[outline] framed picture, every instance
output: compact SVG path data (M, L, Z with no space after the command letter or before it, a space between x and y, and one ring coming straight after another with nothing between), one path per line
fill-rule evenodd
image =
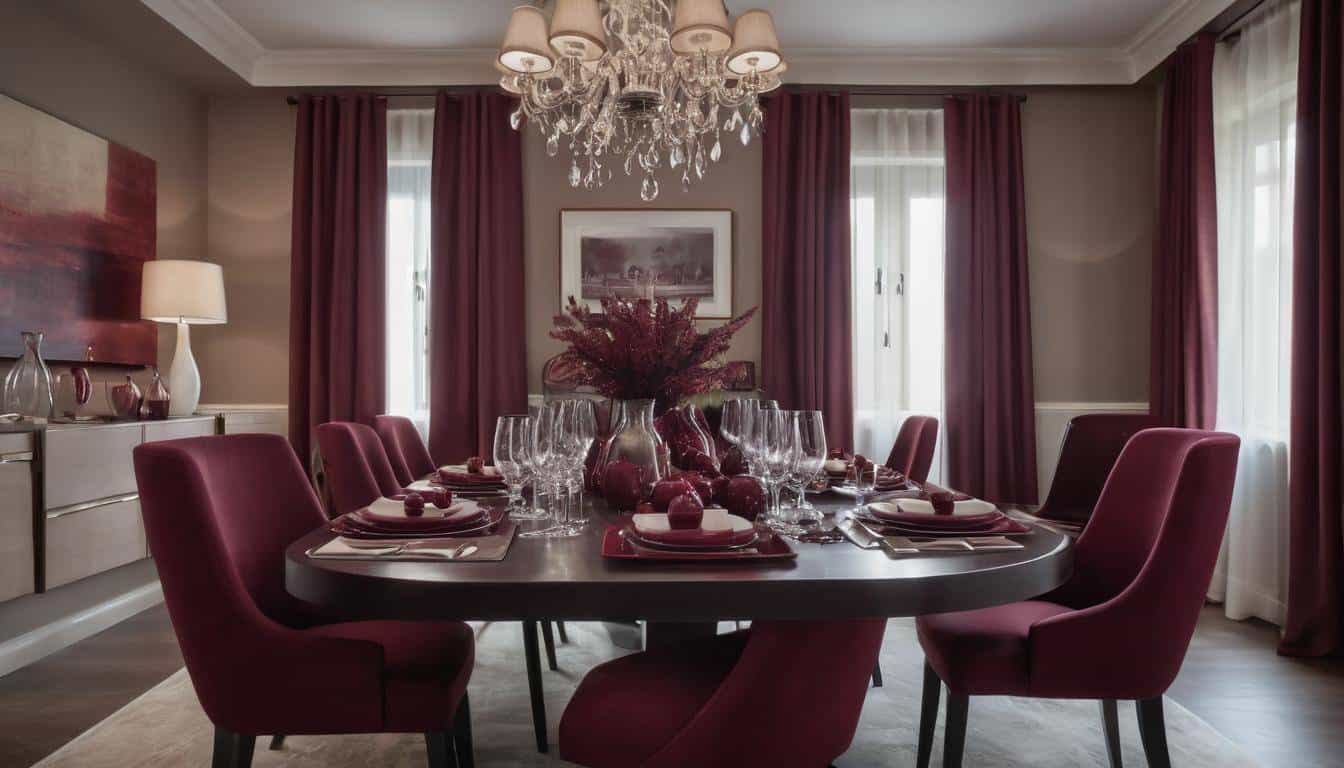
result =
M560 299L562 308L572 295L600 313L600 299L613 294L621 298L660 297L672 301L692 297L698 298L697 317L707 319L729 319L733 312L732 212L728 210L561 210Z

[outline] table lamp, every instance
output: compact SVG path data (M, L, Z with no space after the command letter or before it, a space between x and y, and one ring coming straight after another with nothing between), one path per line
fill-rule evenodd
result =
M200 375L190 346L189 324L224 324L227 319L222 271L218 264L188 260L156 260L145 262L142 275L141 312L144 319L177 325L176 347L167 382L170 398L169 417L192 416L199 402L201 385Z

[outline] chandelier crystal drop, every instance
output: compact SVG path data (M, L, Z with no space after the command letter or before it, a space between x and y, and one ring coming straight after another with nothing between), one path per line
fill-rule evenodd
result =
M723 134L738 136L745 147L764 125L758 96L779 87L785 66L770 13L754 9L741 14L731 28L724 0L546 0L513 10L495 67L503 73L500 86L519 97L519 106L509 119L514 129L529 121L545 136L547 155L556 156L563 142L570 150L569 184L574 187L599 188L612 177L611 164L620 165L628 176L641 175L640 198L649 202L659 195L656 173L662 166L679 171L683 190L706 175L708 167L723 156ZM542 6L553 7L549 20Z

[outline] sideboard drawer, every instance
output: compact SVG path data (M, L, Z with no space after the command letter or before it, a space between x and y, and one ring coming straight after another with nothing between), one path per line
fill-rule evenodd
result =
M45 436L44 472L45 502L46 510L136 492L132 460L132 450L142 441L142 424L136 423L48 429Z
M166 421L144 422L144 443L202 436L211 436L216 434L216 420L214 416L200 418Z
M147 557L147 543L141 519L138 498L133 497L124 500L101 503L93 507L46 518L45 561L46 587L50 589Z
M0 454L0 601L8 600L34 592L34 552L31 459L18 458L18 454Z

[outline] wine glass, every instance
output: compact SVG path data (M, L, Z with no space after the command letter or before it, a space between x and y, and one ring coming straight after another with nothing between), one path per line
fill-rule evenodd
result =
M720 433L730 445L739 446L742 438L744 411L744 400L738 399L733 399L723 402L720 419Z
M572 527L580 527L586 523L588 519L584 496L586 461L596 438L596 416L592 401L584 398L569 401L566 420L571 451L569 456L570 468L569 484L571 492L577 495L576 503L572 506L568 520Z
M798 430L798 449L797 460L790 478L796 487L798 501L797 506L799 523L819 522L820 517L815 508L806 498L806 488L814 481L824 465L828 451L825 432L823 414L819 411L791 411Z
M561 489L564 479L563 468L564 448L561 437L562 427L561 418L562 404L558 402L547 402L538 408L530 420L529 439L535 491L539 494L544 487L552 502L542 517L553 522L552 526L521 533L521 537L549 537L560 528L563 499Z
M498 418L493 442L493 460L508 488L509 514L513 519L528 520L544 519L546 514L532 508L523 500L522 489L528 479L530 471L530 418L526 415L506 415Z
M768 487L770 496L769 509L770 518L767 523L774 527L787 527L789 523L780 504L781 487L792 471L797 460L798 440L797 424L786 412L775 410L766 410L758 413L759 428L753 432L759 446L762 477Z
M740 439L740 448L751 475L763 478L763 470L761 465L762 441L762 429L765 410L761 408L761 401L754 399L744 399L743 406Z

